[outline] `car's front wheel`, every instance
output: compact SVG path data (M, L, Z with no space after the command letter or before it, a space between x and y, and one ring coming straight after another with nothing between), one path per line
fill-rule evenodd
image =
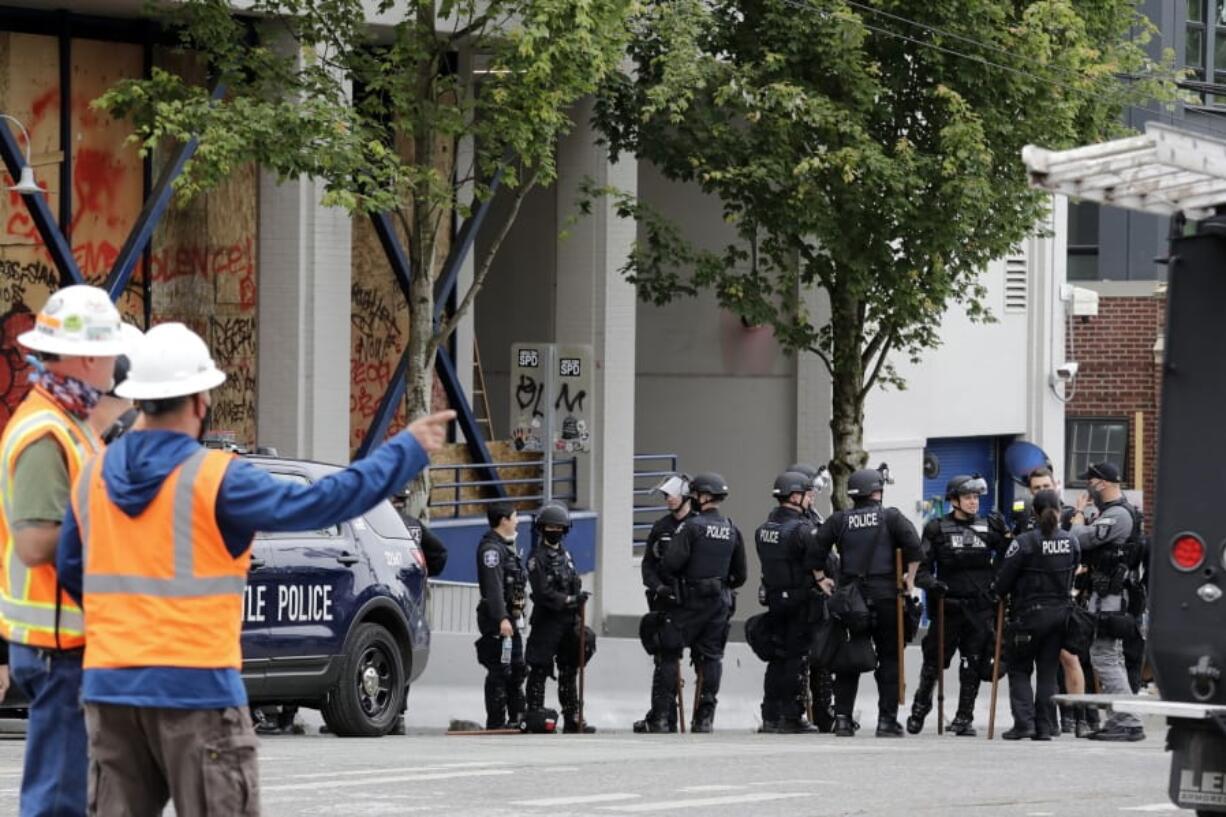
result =
M330 731L339 736L350 737L373 737L385 735L392 729L401 711L406 691L406 677L399 647L390 632L380 625L367 622L356 626L347 645L339 681L329 693L321 709L323 718Z

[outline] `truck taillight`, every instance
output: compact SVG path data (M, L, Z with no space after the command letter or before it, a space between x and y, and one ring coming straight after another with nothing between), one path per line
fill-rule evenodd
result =
M1203 540L1194 533L1181 533L1172 541L1170 556L1173 565L1179 570L1189 572L1198 569L1204 562L1206 550Z

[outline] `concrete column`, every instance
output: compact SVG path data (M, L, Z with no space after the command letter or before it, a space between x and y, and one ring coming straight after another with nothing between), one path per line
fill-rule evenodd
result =
M591 343L594 352L593 453L580 459L580 501L598 512L595 621L607 621L610 616L641 614L642 599L632 553L633 459L635 387L636 292L619 274L635 238L635 223L618 219L607 199L594 208L591 215L579 220L558 242L555 313L557 343ZM597 186L611 185L633 194L637 189L637 164L633 159L610 163L605 150L597 145L591 125L592 103L589 98L571 112L576 129L560 141L558 153L557 222L559 226L577 211L575 203L581 181L590 177Z
M1067 273L1067 197L1054 195L1049 219L1040 225L1049 236L1032 235L1023 244L1027 262L1029 293L1027 371L1029 400L1027 410L1027 437L1046 452L1055 467L1057 479L1065 484L1070 476L1063 473L1065 462L1065 406L1059 396L1067 394L1068 386L1062 385L1053 390L1049 377L1064 360L1068 305L1062 298Z
M320 206L323 184L305 179L279 184L271 173L260 172L259 224L257 438L261 444L275 446L282 455L339 463L349 462L351 221L346 211Z

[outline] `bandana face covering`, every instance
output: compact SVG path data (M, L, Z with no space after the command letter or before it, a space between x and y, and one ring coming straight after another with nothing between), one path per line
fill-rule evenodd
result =
M58 376L40 366L37 371L31 375L31 382L47 391L67 411L80 419L85 420L101 398L103 392L75 378Z

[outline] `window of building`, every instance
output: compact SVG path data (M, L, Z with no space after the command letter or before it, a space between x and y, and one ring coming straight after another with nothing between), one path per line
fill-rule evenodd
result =
M1184 63L1191 71L1190 81L1217 84L1226 84L1226 0L1186 0L1186 11ZM1205 92L1200 95L1205 105L1226 105L1226 95L1216 95Z
M1069 202L1068 213L1067 272L1067 279L1071 281L1099 280L1099 203L1090 201L1078 202Z
M1066 484L1071 487L1082 487L1085 483L1080 477L1092 463L1113 462L1123 473L1126 463L1129 426L1127 419L1111 418L1075 418L1067 420L1066 431Z

